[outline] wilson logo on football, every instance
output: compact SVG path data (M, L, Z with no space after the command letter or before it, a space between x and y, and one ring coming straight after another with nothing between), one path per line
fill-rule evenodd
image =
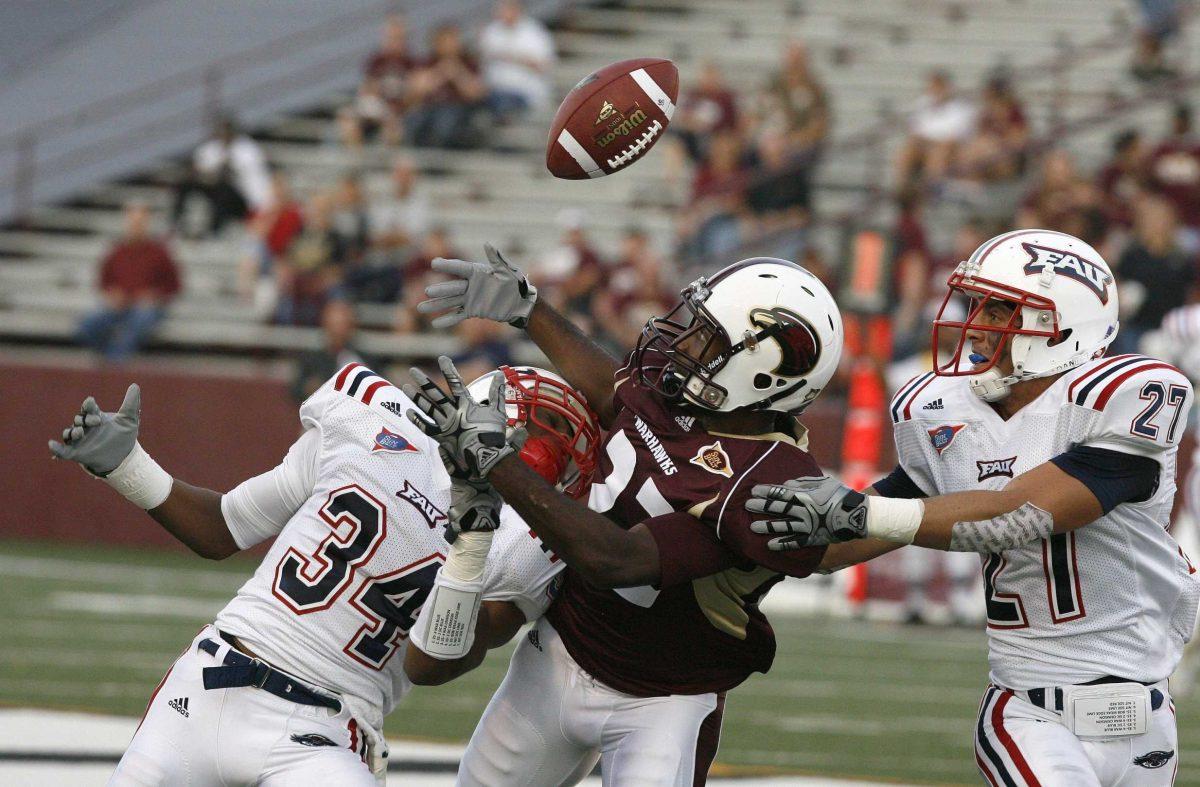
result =
M602 148L606 146L619 137L626 136L646 120L647 115L636 103L631 107L623 112L614 109L607 101L598 122L609 121L605 130L593 137L596 144Z
M989 460L977 460L977 465L979 472L977 481L982 481L990 478L999 477L1006 477L1010 478L1014 477L1013 466L1017 457L1005 458L1007 459Z
M932 445L940 456L953 442L958 432L965 428L965 424L958 424L956 425L944 425L928 430L928 432Z
M701 447L695 456L690 459L690 463L696 465L709 472L727 477L731 477L733 473L729 457L718 441L713 444Z
M402 435L392 432L385 427L381 427L381 431L375 436L371 452L403 453L408 452L419 452L419 449L414 446Z

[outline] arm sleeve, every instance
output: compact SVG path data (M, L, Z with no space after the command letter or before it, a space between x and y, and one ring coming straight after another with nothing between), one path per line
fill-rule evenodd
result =
M221 509L227 526L239 549L246 549L278 534L295 513L311 495L316 483L321 434L320 428L308 428L290 448L282 463L272 470L244 481L221 498Z
M1147 501L1157 489L1160 472L1159 463L1153 458L1102 448L1081 445L1050 459L1056 466L1085 485L1100 502L1103 512L1107 513L1122 503Z
M744 564L745 561L720 542L710 527L694 516L685 512L675 512L650 519L644 522L654 538L658 549L660 565L660 579L657 587L664 589Z
M911 499L930 497L911 478L901 465L897 465L893 471L887 476L879 479L872 486L880 497Z

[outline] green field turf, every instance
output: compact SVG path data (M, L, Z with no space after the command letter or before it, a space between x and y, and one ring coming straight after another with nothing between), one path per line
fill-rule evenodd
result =
M718 761L725 766L815 774L884 778L938 784L980 784L973 762L971 729L986 677L983 636L978 632L795 617L775 618L781 651L769 676L756 676L730 695ZM255 566L251 560L211 563L185 556L141 550L0 543L0 615L5 635L0 642L0 704L89 710L137 716L164 670L204 622L208 622ZM479 670L448 686L414 691L387 720L388 735L464 742L506 666L508 650L493 654ZM1200 786L1200 752L1200 715L1193 701L1178 702L1184 764L1177 784Z

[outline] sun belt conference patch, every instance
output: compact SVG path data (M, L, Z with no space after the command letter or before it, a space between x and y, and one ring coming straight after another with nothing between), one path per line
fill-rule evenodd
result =
M953 425L942 425L928 431L931 443L939 455L941 454L951 445L959 431L965 428L965 424L957 424Z
M413 445L402 435L392 432L385 427L381 427L381 431L374 437L374 444L371 449L371 453L380 452L396 453L413 452L419 452L418 448Z

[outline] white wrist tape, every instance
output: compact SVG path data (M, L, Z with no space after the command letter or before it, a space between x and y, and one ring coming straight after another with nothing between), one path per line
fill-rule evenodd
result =
M155 508L162 504L170 494L174 479L146 453L139 443L135 442L134 447L121 463L105 477L97 477L140 508L147 510Z
M459 659L469 653L474 641L476 625L483 587L482 582L487 557L494 531L460 533L450 548L448 558L436 576L432 593L425 603L417 622L418 639L423 645L422 650L431 657L443 660Z
M924 512L924 503L919 499L900 499L872 496L868 498L866 531L868 536L895 543L911 544L920 526Z

